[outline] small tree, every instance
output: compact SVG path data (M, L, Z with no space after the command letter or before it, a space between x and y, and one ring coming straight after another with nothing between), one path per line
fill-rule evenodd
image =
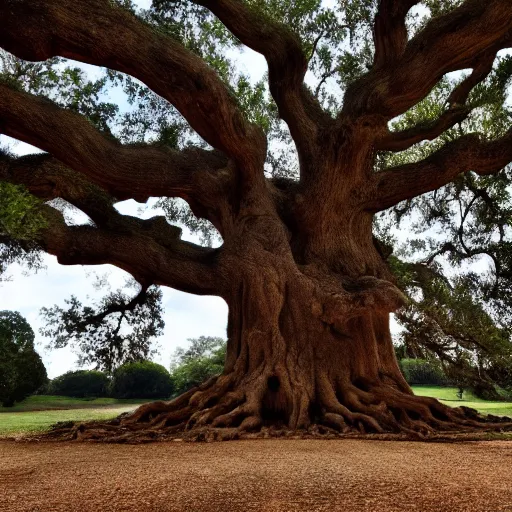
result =
M118 368L114 373L111 389L112 396L119 398L168 398L172 392L172 381L169 373L163 366L150 361L143 361L141 362L127 363Z
M201 384L210 378L223 372L226 353L226 341L221 338L202 336L196 339L189 339L190 345L187 351L179 347L175 352L171 366L171 377L173 381L174 393L179 395L192 388Z
M129 362L142 361L155 354L156 350L152 345L155 338L162 334L165 325L162 316L162 292L154 287L142 286L135 297L131 298L121 290L108 294L97 304L92 307L83 305L74 295L67 301L65 309L58 306L50 308L42 308L41 313L46 321L46 327L40 330L43 335L50 338L49 348L62 348L70 345L78 354L78 364L81 366L94 364L96 369L104 371L111 375L114 370L124 363Z
M18 312L6 311L0 311L0 401L5 407L9 407L22 400L35 391L47 381L47 373L41 358L34 348L34 333L27 321Z

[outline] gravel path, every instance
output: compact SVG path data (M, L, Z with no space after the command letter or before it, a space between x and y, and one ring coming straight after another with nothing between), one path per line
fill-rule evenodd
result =
M145 445L106 445L83 443L17 443L0 440L0 510L12 512L126 511L247 512L327 511L354 512L404 511L435 512L488 512L512 511L512 443L498 441L457 444L445 444L351 440L256 440L206 444L175 442Z

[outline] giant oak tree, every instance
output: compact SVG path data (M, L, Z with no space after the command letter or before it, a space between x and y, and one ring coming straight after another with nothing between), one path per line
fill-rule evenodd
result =
M5 75L0 82L0 132L41 149L44 153L21 157L3 154L0 161L0 180L23 187L46 203L39 208L43 224L31 241L66 265L115 265L132 275L145 290L152 285L168 286L189 293L221 296L229 306L227 355L223 374L169 402L152 403L111 424L81 429L81 436L119 438L208 427L229 436L267 426L322 431L403 432L422 436L435 431L506 427L498 418L483 418L470 409L446 407L432 398L415 397L399 371L390 333L390 315L407 302L392 272L387 247L374 233L375 216L468 176L483 177L501 173L512 161L512 133L510 126L489 136L464 123L487 104L503 103L510 70L496 54L512 46L512 3L508 0L389 0L341 1L333 9L316 2L234 0L156 1L147 13L136 12L130 2L103 0L0 0L0 46L11 55L21 78L25 61L42 62L61 57L108 69L107 76L139 100L142 107L117 134L103 119L110 117L71 100L66 103L41 92L28 73L26 82ZM128 198L144 203L153 197L184 199L198 223L208 221L223 239L220 248L205 247L181 240L181 230L161 216L144 219L120 214L113 205ZM269 68L264 82L254 84L235 76L222 52L243 46L263 55ZM410 114L440 89L449 87L441 109L426 120ZM70 226L52 200L60 198L89 216L88 225ZM156 116L173 108L177 118L152 139L144 136ZM442 141L418 157L402 161L398 155L422 146L425 141ZM479 88L501 75L491 100ZM143 126L140 140L125 136L136 126ZM458 77L446 80L450 73L470 69ZM286 151L287 144L294 149L296 160ZM176 133L188 133L185 143Z

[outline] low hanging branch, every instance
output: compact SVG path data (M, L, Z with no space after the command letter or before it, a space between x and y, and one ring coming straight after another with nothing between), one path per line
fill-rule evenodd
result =
M161 280L172 278L179 282L181 274L192 278L193 287L203 289L203 293L218 293L219 287L212 284L215 277L215 255L218 251L202 247L180 240L181 228L168 224L164 217L155 217L145 220L121 214L113 207L114 200L101 189L87 182L84 178L65 167L49 155L33 155L18 158L4 157L0 160L0 180L23 185L34 195L44 200L61 198L78 208L92 219L97 226L66 226L60 214L48 206L43 208L48 226L41 233L40 243L63 264L117 264L142 281L152 275L160 275ZM137 262L135 255L128 248L130 244L142 244L147 252L148 258ZM168 275L161 275L167 259L174 262L172 268L167 268ZM184 281L178 286L186 291L191 288ZM153 251L154 258L149 257Z
M42 230L37 241L48 252L57 256L60 263L90 265L110 263L118 266L136 277L139 282L153 282L149 276L160 276L155 282L163 282L169 279L174 280L177 289L202 294L219 294L222 289L219 270L216 265L219 250L204 248L180 239L181 229L168 223L165 218L160 216L144 219L120 214L114 207L115 200L100 188L88 182L80 175L66 168L50 155L42 154L15 158L4 155L0 159L0 180L25 186L30 193L43 200L62 198L89 216L96 226L66 226L60 213L47 206L43 206L47 227ZM138 256L128 249L130 245L144 247L148 259Z
M174 239L167 237L165 247L160 243L150 228L161 223L152 218L146 221L128 217L122 221L129 231L103 229L87 225L67 226L61 214L51 207L46 206L42 208L47 226L42 229L36 240L45 251L56 256L59 262L64 265L93 265L112 264L126 271L140 280L170 286L178 290L201 295L217 295L223 288L223 278L217 267L218 250L198 246L175 237Z

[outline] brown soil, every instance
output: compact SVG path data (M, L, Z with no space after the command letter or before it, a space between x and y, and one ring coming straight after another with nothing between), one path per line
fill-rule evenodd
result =
M512 443L500 441L445 444L354 440L256 440L221 443L194 443L174 442L143 445L124 445L81 443L18 443L0 440L0 510L12 512L126 511L249 512L323 511L364 512L396 511L455 512L512 511Z

